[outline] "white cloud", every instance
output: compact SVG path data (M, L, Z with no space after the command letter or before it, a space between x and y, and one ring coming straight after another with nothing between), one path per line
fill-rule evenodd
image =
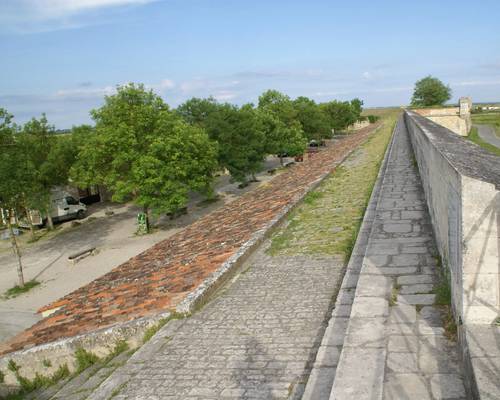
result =
M453 83L452 82L451 86L482 86L486 85L487 86L496 85L500 85L500 80L472 80L470 81L464 81Z
M237 97L237 93L232 91L224 90L222 90L212 95L214 98L219 101L228 101L233 99Z
M364 72L363 71L362 77L367 80L371 80L373 77L373 75L368 71Z
M97 22L95 18L95 12L106 9L115 9L121 7L147 4L158 0L0 0L0 22L1 30L19 33L36 32L73 28L82 26ZM86 14L90 14L92 18L85 18Z
M60 98L68 98L75 97L79 98L86 97L102 97L106 95L111 95L116 92L116 88L113 86L104 86L106 87L97 88L81 87L73 89L62 89L57 91L53 96Z

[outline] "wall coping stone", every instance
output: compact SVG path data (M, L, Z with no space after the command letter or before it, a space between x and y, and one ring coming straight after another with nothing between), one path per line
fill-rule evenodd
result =
M493 184L497 187L500 187L500 158L477 145L457 135L448 129L410 110L405 111L406 116L413 119L418 127L422 130L439 152L448 160L452 167L460 173L469 177Z

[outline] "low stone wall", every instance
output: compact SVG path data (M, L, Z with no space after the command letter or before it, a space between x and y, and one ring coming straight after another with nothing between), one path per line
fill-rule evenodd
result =
M463 352L465 366L468 372L473 391L477 398L482 398L483 375L474 365L485 365L484 359L494 357L500 364L500 348L491 341L492 345L480 348L472 342L477 340L469 333L476 331L478 327L486 328L496 341L500 340L500 330L497 325L500 312L500 157L491 154L474 144L457 136L447 129L413 112L405 112L405 120L410 136L421 177L439 251L451 285L453 310L458 327L459 337Z
M142 343L143 337L147 329L159 323L160 320L170 318L171 312L164 312L151 317L142 318L111 327L99 330L86 334L60 340L28 349L14 352L0 358L0 370L4 375L4 380L0 386L0 397L8 393L11 388L17 388L19 383L14 373L8 366L11 361L20 367L19 374L25 378L32 380L38 374L46 377L50 376L57 371L59 367L66 365L71 372L75 371L76 367L75 353L80 347L100 357L104 357L111 353L119 342L126 341L129 347L133 349L139 347Z
M465 97L460 99L459 106L455 107L429 108L414 109L413 111L422 116L423 116L461 136L467 136L470 131L472 124L470 112L472 107L472 103L470 98Z

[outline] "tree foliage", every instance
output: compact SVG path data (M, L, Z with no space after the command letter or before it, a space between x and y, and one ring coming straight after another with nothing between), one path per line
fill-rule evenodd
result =
M120 202L132 200L146 210L151 208L157 213L174 212L187 204L189 190L210 194L213 174L217 166L216 157L217 147L202 129L197 126L187 124L179 116L172 112L159 96L139 85L130 84L117 88L117 94L105 97L105 105L91 113L96 124L95 131L82 146L71 172L76 182L84 186L98 184L106 186L113 194L113 200Z
M346 101L331 101L327 103L322 103L321 107L327 118L330 126L332 128L336 131L341 131L346 129L350 125L351 125L359 119L362 111L363 102L358 99L354 99L350 102Z
M429 76L423 78L416 82L413 95L411 101L411 105L416 106L431 106L442 105L451 98L451 88L438 79L429 75Z
M283 154L291 156L302 154L305 150L307 144L307 140L298 117L298 113L289 97L275 90L268 90L262 94L259 98L258 108L263 125L266 138L266 149L269 154L279 154L281 163Z
M331 137L331 128L327 116L314 101L306 97L301 96L297 98L292 102L297 114L297 119L300 123L304 132L304 133L308 140L319 140Z
M265 140L262 124L253 106L249 104L239 107L226 103L218 103L214 98L203 99L193 98L180 105L176 111L186 120L204 129L212 140L218 142L218 160L220 168L226 168L237 182L246 182L249 175L254 176L260 169L266 155Z

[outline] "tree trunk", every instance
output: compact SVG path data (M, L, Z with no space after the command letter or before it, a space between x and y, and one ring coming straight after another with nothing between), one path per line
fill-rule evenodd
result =
M19 286L22 288L25 284L24 280L23 269L21 259L21 255L14 232L11 222L11 211L12 213L11 209L8 214L7 223L10 235L12 248L17 258L18 263L17 272L18 272Z
M54 229L54 225L51 214L51 204L50 201L48 205L46 208L47 220L47 224L48 230L52 230Z
M149 217L149 208L147 206L143 206L143 212L145 215L146 231L148 234L150 230Z
M23 203L24 209L29 226L30 230L31 240L34 241L35 241L36 237L32 219L31 214L28 208L25 194L23 192Z
M283 157L281 153L280 153L279 157L280 161L280 165L283 166Z

